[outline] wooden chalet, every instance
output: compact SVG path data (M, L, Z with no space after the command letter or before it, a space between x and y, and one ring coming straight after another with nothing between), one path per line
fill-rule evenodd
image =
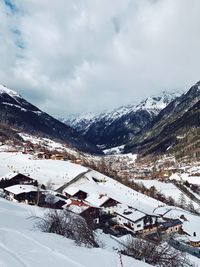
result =
M198 238L194 236L192 237L190 237L189 240L189 245L196 248L200 248L200 238Z
M136 233L145 234L146 232L150 232L152 229L157 227L157 216L153 215L145 214L145 213L131 207L129 207L125 205L118 205L114 213L115 217L114 221L120 225L121 225L131 230Z
M35 204L39 205L45 202L44 199L43 191L45 191L41 189L37 189L39 188L32 185L26 185L18 184L16 185L15 185L4 188L4 192L8 199L15 202L25 202L26 204L30 204L35 205Z
M159 229L159 230L161 233L162 234L167 234L167 235L175 233L180 231L182 227L183 222L178 219L170 219L160 224Z
M21 173L17 173L13 172L14 173L9 173L9 174L3 177L2 177L1 181L3 180L6 186L3 187L13 186L12 185L22 184L33 185L37 186L38 184L37 180L32 178L29 176L25 175Z
M65 206L64 204L63 208L68 210L83 217L87 222L90 225L94 227L95 226L98 224L99 224L99 218L100 212L99 208L91 205L83 200L80 200L73 198L67 200Z

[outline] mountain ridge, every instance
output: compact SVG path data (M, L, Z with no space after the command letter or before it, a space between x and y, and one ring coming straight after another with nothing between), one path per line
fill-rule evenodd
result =
M174 100L170 103L159 113L157 117L137 134L125 147L125 152L130 151L134 152L139 151L144 154L149 154L153 153L164 152L172 146L176 146L179 142L177 136L183 131L190 132L192 127L199 127L200 115L199 109L200 93L200 81L194 85L186 92L179 97Z
M158 115L158 114L170 101L176 97L180 93L170 93L162 92L161 96L155 96L149 97L139 103L139 104L123 106L115 109L112 111L106 112L96 115L91 113L84 115L77 116L73 116L67 119L61 119L61 120L75 128L78 131L88 140L98 145L102 148L109 148L124 145L137 133Z
M46 137L58 141L58 140L68 145L69 146L85 152L97 154L101 154L102 152L95 145L91 144L87 141L75 130L44 112L39 109L27 101L22 97L14 91L4 86L0 85L0 123L6 125L15 129L20 132L25 132L42 137Z

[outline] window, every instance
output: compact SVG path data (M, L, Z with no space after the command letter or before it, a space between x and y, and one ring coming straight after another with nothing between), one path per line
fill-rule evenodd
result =
M98 224L99 222L99 218L95 218L97 219L94 219L94 223Z
M141 227L141 224L139 224L138 223L137 228Z

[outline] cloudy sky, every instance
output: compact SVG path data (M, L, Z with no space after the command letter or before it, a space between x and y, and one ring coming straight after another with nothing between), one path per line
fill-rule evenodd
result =
M156 94L163 90L186 89L200 79L200 18L199 14L200 6L200 0L56 0L0 0L0 82L16 90L23 96L44 110L56 116L66 116L70 113L85 112L99 112L105 109L139 101L149 95Z

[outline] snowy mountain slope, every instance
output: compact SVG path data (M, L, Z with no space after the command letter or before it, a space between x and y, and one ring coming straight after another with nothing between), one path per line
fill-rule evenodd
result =
M30 216L43 214L43 210L35 207L12 203L0 198L0 210L1 214L0 227L0 266L11 267L34 267L38 266L51 267L59 266L60 267L103 267L120 266L119 256L116 252L112 252L102 249L90 249L75 246L74 242L70 240L54 234L42 233L34 230L32 220L28 219ZM147 267L151 265L123 256L122 257L124 267L134 266L139 267Z
M81 132L85 130L96 120L98 116L93 113L83 113L81 114L72 114L70 115L66 118L60 118L59 120L75 129L79 132Z
M132 138L125 148L125 151L129 152L132 151L141 151L143 154L158 153L166 151L169 147L177 144L179 140L178 140L177 136L183 135L191 132L193 128L198 128L200 125L200 82L198 82L188 90L188 91L177 98L168 105L155 117L153 121L146 125L146 127L140 132ZM185 143L185 146L190 145L190 144Z
M169 103L180 94L174 93L170 94L163 92L161 96L157 96L149 97L140 103L139 104L124 106L121 107L109 112L105 112L99 115L89 114L82 114L79 116L73 116L70 118L63 120L66 123L70 125L80 132L87 140L104 148L109 148L123 145L128 142L128 140L137 133L147 124L152 121L155 116Z
M70 147L74 147L80 150L91 153L102 153L96 146L91 144L78 134L76 130L75 130L63 123L55 119L51 116L47 114L28 102L15 92L1 85L0 86L0 124L2 124L12 128L18 131L49 138L62 142L66 144Z
M181 196L183 195L182 191L178 188L172 183L165 183L161 181L155 180L135 180L136 182L144 185L148 189L153 186L157 189L157 191L163 194L168 198L172 198L175 202L177 204L181 203L180 202ZM188 206L192 204L194 206L195 210L199 210L200 207L199 206L196 202L191 200L188 196L184 195L185 203L186 206Z

